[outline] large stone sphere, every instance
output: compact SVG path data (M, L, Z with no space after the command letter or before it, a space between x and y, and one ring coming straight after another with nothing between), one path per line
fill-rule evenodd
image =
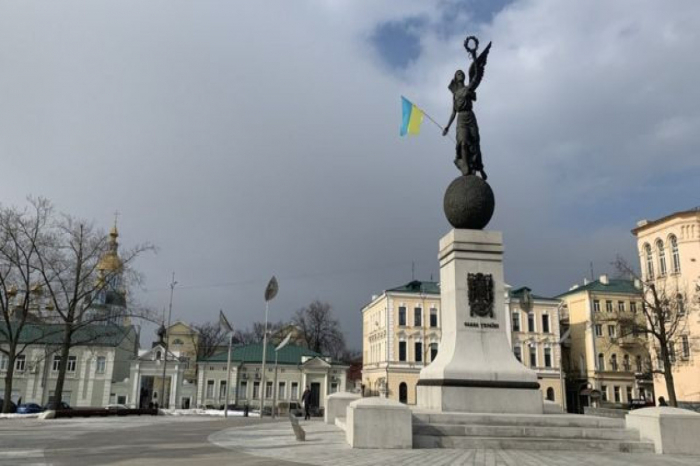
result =
M495 206L494 194L490 186L480 177L473 175L457 177L447 188L444 199L444 211L449 222L454 228L482 230L487 225L492 217Z

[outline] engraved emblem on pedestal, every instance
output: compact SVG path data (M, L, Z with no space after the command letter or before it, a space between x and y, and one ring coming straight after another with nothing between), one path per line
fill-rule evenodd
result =
M475 274L469 273L467 278L468 290L468 300L470 308L470 316L487 317L494 318L493 308L494 302L493 280L490 274L475 273Z

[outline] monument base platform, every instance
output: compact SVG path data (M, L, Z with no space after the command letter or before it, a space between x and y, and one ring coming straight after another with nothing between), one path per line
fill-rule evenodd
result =
M417 404L421 409L443 413L491 413L500 414L504 413L521 414L543 414L542 393L536 388L502 388L422 385L418 384L417 389Z

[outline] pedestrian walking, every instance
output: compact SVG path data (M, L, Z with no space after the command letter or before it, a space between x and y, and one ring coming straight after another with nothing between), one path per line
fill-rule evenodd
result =
M304 404L305 414L305 420L309 420L310 418L310 410L311 392L308 385L307 384L305 391L303 392L302 399L302 403Z

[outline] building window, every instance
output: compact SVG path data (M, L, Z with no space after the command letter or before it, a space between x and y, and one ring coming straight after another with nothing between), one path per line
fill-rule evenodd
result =
M548 387L546 393L546 399L553 402L554 400L555 402L555 395L554 390L552 387Z
M689 340L687 335L682 335L681 337L682 349L682 355L684 359L688 359L690 355Z
M59 371L61 359L62 358L58 355L54 355L52 363L52 371L55 372Z
M414 309L414 326L417 327L421 327L422 325L422 309L417 307L415 308Z
M438 352L438 344L436 343L431 343L430 346L430 348L431 362L434 361L437 356Z
M542 317L542 332L545 333L550 333L549 319L549 315L547 314L543 314Z
M406 307L400 305L399 310L399 321L398 325L401 326L406 326Z
M631 372L631 367L630 358L628 354L625 354L623 357L623 370L626 372Z
M601 385L601 400L604 401L608 401L608 394L607 385Z
M0 371L5 371L8 369L8 365L9 359L4 353L0 353Z
M620 387L618 386L614 386L614 401L619 403L620 401L621 403L620 391Z
M334 382L332 382L330 388L330 393L336 393L338 390L338 383Z
M240 389L239 394L240 398L246 399L247 397L247 381L241 381L240 384Z
M625 311L625 302L623 301L618 301L618 311L622 313L626 312Z
M675 363L676 356L675 351L675 342L672 341L668 343L668 347L669 359L671 363Z
M291 387L291 399L294 400L298 399L299 391L299 387L298 382L292 382Z
M220 381L219 399L225 399L226 395L226 393L227 381L223 380Z
M605 364L604 355L603 353L599 353L598 356L598 370L600 371L604 371L605 369Z
M418 362L422 362L423 360L423 346L422 342L415 342L414 345L415 357L415 361Z
M632 313L636 313L637 311L637 303L635 301L631 301L633 302L630 302L630 309Z
M214 380L207 380L206 394L206 398L210 398L209 399L213 398L214 392L214 384L215 384Z
M532 313L528 313L528 332L535 332L535 323L534 314Z
M162 355L161 351L157 351L155 356L155 360L157 360L157 361L161 360L162 356Z
M518 332L521 330L520 323L520 313L516 310L514 310L512 314L512 330Z
M637 355L635 360L636 368L636 372L641 373L643 372L642 361L642 357L639 355Z
M545 348L544 351L544 363L545 367L549 368L552 367L552 361L551 348Z
M67 368L67 372L76 372L77 364L77 357L75 356L70 356L68 357Z
M608 336L612 338L616 337L617 335L616 329L616 325L609 325L607 326L608 332Z
M102 356L98 356L96 360L96 372L101 374L105 372L106 368L106 357Z
M522 362L522 351L520 345L516 345L515 347L514 345L513 351L515 356L518 361Z
M628 386L627 385L626 390L627 402L631 402L631 401L633 398L633 392L632 387Z
M612 354L610 360L611 366L611 370L613 371L617 371L618 369L617 355L616 354Z
M594 328L595 330L595 336L598 337L602 337L603 332L602 331L602 324L595 324Z
M273 382L271 381L266 381L266 385L265 396L266 399L272 398L273 390Z
M530 367L537 367L537 361L536 348L533 344L533 346L529 346L529 357Z
M613 312L613 305L611 300L606 300L606 312Z
M598 300L594 300L593 302L593 306L594 312L600 312L600 301Z
M438 325L438 313L437 309L433 308L430 311L430 327L435 329Z
M286 391L286 382L279 382L278 387L278 399L283 400L285 399Z
M258 399L260 394L260 382L256 381L255 381L253 385L253 399Z
M681 270L679 252L677 239L673 234L670 238L670 241L672 254L673 272L676 273L680 273Z
M656 243L657 251L659 258L659 276L666 276L666 262L664 246L663 242L659 239Z
M684 304L683 295L681 294L677 294L676 298L677 310L677 314L683 316L681 315L685 315L685 308Z
M646 262L646 275L647 280L654 280L654 273L653 258L651 246L647 243L644 247Z
M25 371L26 363L26 356L23 354L16 356L15 361L15 371L19 372L23 372Z
M406 342L404 341L400 341L399 344L399 361L406 361Z

